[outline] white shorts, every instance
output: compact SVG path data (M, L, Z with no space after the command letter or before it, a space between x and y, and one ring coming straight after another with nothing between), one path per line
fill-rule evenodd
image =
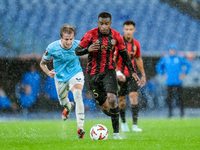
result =
M55 78L55 83L58 96L59 100L60 99L64 98L69 91L69 90L73 89L72 88L75 84L79 84L84 85L84 77L83 72L80 72L78 73L74 76L68 81L67 82L63 82L57 81Z

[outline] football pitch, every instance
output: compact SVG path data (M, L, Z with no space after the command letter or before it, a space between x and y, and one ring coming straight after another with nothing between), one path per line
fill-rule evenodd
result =
M143 118L139 120L139 125L144 131L139 133L131 132L120 133L124 140L112 140L112 134L111 122L109 118L105 119L86 119L84 128L86 132L84 139L78 139L76 134L77 128L76 121L73 119L65 121L55 120L24 121L10 122L0 122L0 150L17 150L21 149L30 150L87 150L144 150L187 150L200 150L200 118L188 118L180 119L176 118L170 119L157 119ZM108 129L109 133L108 140L98 141L91 140L89 133L91 127L96 124L101 124L105 125ZM130 128L132 123L132 122L129 118L127 121Z

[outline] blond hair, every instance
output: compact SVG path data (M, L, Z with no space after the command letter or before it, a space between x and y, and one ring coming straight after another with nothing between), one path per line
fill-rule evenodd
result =
M67 24L66 24L64 25L60 28L60 36L63 37L63 34L74 34L75 37L76 33L75 27L71 26Z

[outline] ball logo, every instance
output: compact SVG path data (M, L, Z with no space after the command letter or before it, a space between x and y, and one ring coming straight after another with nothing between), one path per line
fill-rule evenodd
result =
M96 135L98 134L93 130L92 130L91 134L93 137L94 133Z
M100 124L98 130L97 128L98 132L100 130L105 130L103 126L101 125Z

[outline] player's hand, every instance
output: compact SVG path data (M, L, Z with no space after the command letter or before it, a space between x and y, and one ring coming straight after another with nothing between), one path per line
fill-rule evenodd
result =
M139 87L141 84L141 82L139 78L136 73L133 73L132 76L136 81Z
M126 82L126 78L125 78L122 76L117 76L118 80L121 82Z
M141 81L141 87L144 87L146 83L146 76L142 76Z
M55 69L54 69L50 71L49 71L48 75L52 78L54 78L57 73L56 74Z
M185 74L181 74L179 78L180 80L184 80L186 76Z
M100 47L99 41L98 40L91 45L89 47L88 51L91 52L96 50L97 51Z

